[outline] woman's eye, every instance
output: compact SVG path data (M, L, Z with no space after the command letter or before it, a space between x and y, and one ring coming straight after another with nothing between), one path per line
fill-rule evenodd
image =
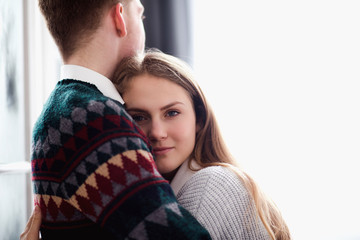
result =
M143 116L139 115L132 115L132 119L133 118L135 122L141 122L146 120L147 119Z
M178 111L172 110L167 112L167 116L172 117L176 116L181 112Z

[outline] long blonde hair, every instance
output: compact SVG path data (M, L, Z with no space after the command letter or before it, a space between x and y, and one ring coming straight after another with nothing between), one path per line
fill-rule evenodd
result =
M277 207L270 199L265 196L251 177L239 168L238 164L231 155L221 135L220 130L213 112L198 84L194 80L190 67L184 62L177 58L158 51L151 50L142 55L125 59L121 62L114 75L113 81L121 95L125 92L129 81L134 77L139 75L146 74L167 79L177 84L185 89L192 100L196 115L197 122L201 127L197 133L195 146L190 159L194 161L202 167L215 166L222 166L227 167L233 170L244 184L253 199L259 216L272 239L286 240L291 239L289 230Z

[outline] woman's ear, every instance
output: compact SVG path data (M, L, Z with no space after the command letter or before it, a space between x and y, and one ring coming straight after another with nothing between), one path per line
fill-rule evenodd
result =
M121 3L117 3L115 7L115 13L114 17L116 29L118 33L119 36L122 37L126 36L127 32L126 29L126 25L125 20L123 14L124 8L122 4Z

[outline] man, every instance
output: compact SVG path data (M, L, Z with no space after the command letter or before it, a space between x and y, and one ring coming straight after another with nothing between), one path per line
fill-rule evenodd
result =
M61 72L61 78L44 107L43 111L34 127L33 138L32 164L34 188L36 199L42 213L42 224L41 231L43 239L207 239L209 235L193 217L177 203L169 185L158 173L146 138L123 108L123 101L110 80L117 65L122 59L144 49L145 35L142 21L144 9L139 0L39 0L40 9L46 20L49 29L59 49L64 62Z

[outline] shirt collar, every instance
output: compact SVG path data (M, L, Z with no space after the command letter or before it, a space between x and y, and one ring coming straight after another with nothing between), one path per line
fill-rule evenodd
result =
M185 183L198 171L194 171L190 169L189 170L188 163L189 159L187 159L180 167L177 172L170 184L173 191L175 195L176 196ZM201 168L194 160L192 161L191 162L191 166L193 169L200 170Z
M107 97L111 98L118 101L122 104L124 104L124 102L113 83L109 79L102 75L90 69L81 66L75 65L63 65L61 68L61 80L68 79L72 79L81 81L89 83L95 85L101 93Z

